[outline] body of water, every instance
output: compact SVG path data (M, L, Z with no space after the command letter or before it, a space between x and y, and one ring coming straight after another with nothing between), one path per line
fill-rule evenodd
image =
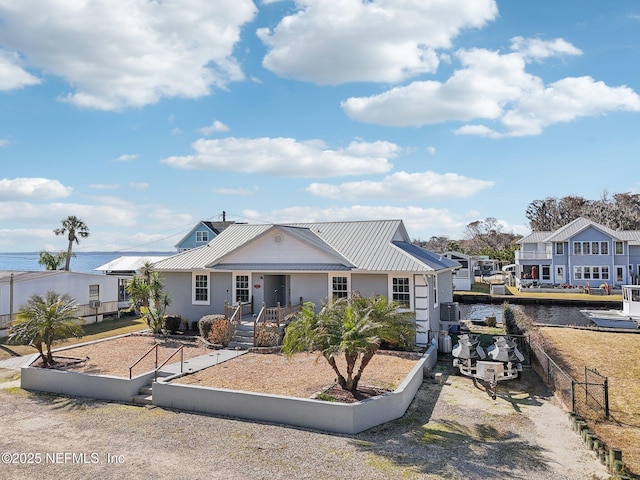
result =
M70 270L74 272L87 273L99 273L95 269L113 260L122 256L174 255L177 252L77 252L75 257L71 258ZM0 253L0 270L31 271L39 271L46 269L38 263L39 257L39 252L28 252L24 253Z
M512 304L513 309L522 309L535 323L585 325L589 324L589 320L580 313L580 307L570 306L544 305L522 305ZM99 273L95 269L117 258L124 256L172 255L176 252L78 252L71 260L71 271L83 273ZM38 264L39 253L35 252L25 253L0 253L0 270L33 271L45 270L43 266ZM461 318L467 320L482 320L488 316L495 316L500 323L502 319L502 306L497 304L467 303L459 303Z
M535 323L563 325L587 325L591 322L579 310L586 307L551 305L526 305L510 304L513 309L521 310ZM495 316L498 322L502 322L502 305L492 304L468 303L470 304L459 303L461 319L474 320L482 320L488 316Z

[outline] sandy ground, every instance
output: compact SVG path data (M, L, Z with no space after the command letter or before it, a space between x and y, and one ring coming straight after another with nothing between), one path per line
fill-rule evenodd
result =
M337 435L314 431L169 410L26 392L18 388L0 389L0 403L3 407L0 417L1 447L0 479L144 479L148 478L197 479L290 479L294 478L387 479L393 478L420 479L608 479L605 469L571 429L567 416L532 372L526 370L522 380L500 383L496 400L492 399L482 384L465 377L450 376L441 384L426 380L407 412L402 418L356 435Z

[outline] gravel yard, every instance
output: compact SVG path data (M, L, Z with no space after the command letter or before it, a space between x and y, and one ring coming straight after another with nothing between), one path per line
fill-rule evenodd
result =
M302 353L294 355L289 360L284 354L262 354L248 353L232 360L202 371L176 379L173 383L178 383L218 388L222 388L307 398L333 384L336 375L323 357L314 354ZM407 358L382 354L376 354L364 371L360 384L392 391L400 385L415 365L419 357ZM346 364L341 356L337 362L341 372L345 374Z
M18 389L0 390L2 453L27 455L2 457L19 463L0 463L0 479L121 479L171 478L176 479L397 479L576 479L608 479L604 469L571 429L566 415L532 372L526 371L521 381L500 383L497 400L493 401L482 385L466 377L448 377L443 385L428 381L423 384L405 416L400 419L355 435L334 435L320 432L156 408L142 407L28 392ZM21 459L27 461L31 453L32 464L19 464Z
M158 363L161 364L183 344L184 360L211 352L201 342L194 340L182 340L144 335L131 335L93 343L56 352L54 355L88 360L65 368L66 370L100 375L110 375L129 378L129 367L137 361L156 344L158 345ZM155 365L155 354L151 353L132 369L134 376L153 370ZM179 362L180 358L179 354L170 359L170 363Z

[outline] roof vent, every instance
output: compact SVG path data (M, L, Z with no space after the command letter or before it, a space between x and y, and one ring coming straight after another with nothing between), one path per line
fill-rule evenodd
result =
M279 234L276 234L274 237L274 242L277 244L281 244L284 240L284 239L283 235Z

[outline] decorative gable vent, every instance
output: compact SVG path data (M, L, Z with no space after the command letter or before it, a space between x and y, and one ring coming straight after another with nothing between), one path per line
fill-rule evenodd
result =
M274 235L274 241L276 244L280 244L284 242L284 236L281 234L278 234Z

